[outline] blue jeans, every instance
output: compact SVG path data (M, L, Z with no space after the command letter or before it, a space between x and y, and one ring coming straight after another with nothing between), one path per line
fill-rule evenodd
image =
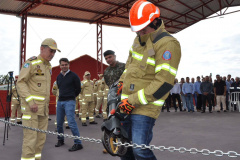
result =
M181 95L182 102L183 104L183 108L186 109L187 109L186 102L186 97L183 95Z
M130 141L139 145L143 144L148 145L149 145L152 139L153 135L153 127L155 123L155 119L153 119L153 118L141 115L136 115L132 114L134 115L130 115L124 120L126 121L122 121L124 129L127 131L129 138ZM134 159L141 160L157 160L152 151L153 150L147 149L133 148L129 147L127 152L125 156L121 157L121 160L136 160Z
M188 111L194 111L193 98L192 94L187 94L187 96L185 96L186 100L186 104L187 104Z
M77 124L75 120L75 104L76 104L75 100L70 100L66 101L58 101L57 104L57 129L58 133L64 133L63 126L65 114L67 117L68 124L70 128L73 135L79 137L80 135L79 130ZM74 139L74 143L77 144L81 144L81 140L77 139ZM58 136L58 140L64 140L64 137Z

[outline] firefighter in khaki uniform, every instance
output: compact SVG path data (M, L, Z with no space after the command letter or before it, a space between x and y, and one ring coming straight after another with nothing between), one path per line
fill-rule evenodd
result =
M16 110L17 112L17 124L22 124L21 118L22 116L21 108L20 103L20 98L18 94L16 86L13 86L12 89L12 93L11 108L11 122L15 122L16 118ZM15 76L15 82L17 81L18 77L19 76Z
M98 80L94 78L93 80L94 88L93 92L94 102L95 107L97 103L97 88L95 86L97 81Z
M40 55L37 57L33 57L27 60L23 66L20 72L19 78L17 82L17 89L19 94L21 98L21 108L23 113L22 120L23 125L26 126L43 130L47 130L48 122L49 108L50 94L51 76L52 70L50 62L54 56L57 49L60 52L55 41L50 38L46 38L42 43L40 49ZM41 154L46 138L46 134L44 133L34 131L27 129L23 129L23 133L22 154L21 160L41 160Z
M181 51L179 42L166 31L163 22L160 18L160 9L153 4L145 0L138 0L133 5L130 11L129 16L131 28L137 35L130 50L124 73L121 77L118 86L118 94L122 85L121 105L118 106L122 112L130 115L122 123L129 136L132 143L149 145L152 139L153 133L153 126L161 111L163 104L174 84L174 82L181 56ZM135 148L130 148L127 152L121 159L139 159L143 160L147 159L156 160L156 158L150 149L143 150Z
M93 90L93 81L90 80L91 74L90 76L90 72L87 71L84 73L86 80L82 81L81 87L82 91L81 90L82 98L82 110L81 108L82 114L81 120L82 122L82 126L87 126L86 121L86 117L87 111L88 109L89 117L89 124L96 124L98 123L94 121L94 107Z
M82 98L83 100L82 92L81 92L78 97L79 97L78 100L79 98L79 103L80 107L79 112L79 120L81 120L82 112ZM85 76L83 74L83 81L81 81L81 85L82 87L82 82L86 80ZM88 116L88 112L87 115L85 116Z
M104 89L106 85L104 79L103 74L99 74L99 79L96 83L95 88L98 88L96 89L97 91L97 104L95 110L96 118L101 118L100 114L99 116L99 111L102 104L103 106L104 98Z
M102 111L103 117L103 121L106 121L107 119L107 110L106 112L107 108L107 101L109 88L105 83L104 93L103 91L104 99L104 101L102 105Z
M56 96L56 110L57 108L57 104L59 96L59 91L56 81L53 83L52 93L54 93L52 94ZM65 115L65 121L64 121L66 128L66 129L70 129L70 126L69 128L67 118ZM56 116L55 121L55 126L57 126L57 119L56 121L57 117Z

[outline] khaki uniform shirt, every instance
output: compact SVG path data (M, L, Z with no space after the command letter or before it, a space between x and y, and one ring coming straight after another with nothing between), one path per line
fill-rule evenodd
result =
M38 111L35 113L38 115L47 116L49 112L49 107L48 109L50 97L50 91L51 75L52 71L51 64L43 59L40 55L37 57L33 57L27 60L23 66L20 72L20 74L17 83L17 88L18 92L21 97L22 101L21 102L21 106L23 114L33 114L30 109L30 105L37 104L38 106Z
M95 85L95 87L97 91L97 97L103 97L104 95L104 91L105 85L106 85L104 80L98 80Z
M88 102L94 101L93 96L93 91L94 85L92 80L83 80L81 83L81 93L83 101Z

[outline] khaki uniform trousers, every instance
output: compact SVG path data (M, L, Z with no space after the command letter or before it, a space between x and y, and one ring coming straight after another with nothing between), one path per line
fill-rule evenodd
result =
M224 110L226 110L226 96L222 95L216 95L217 106L216 109L217 111L220 111L221 106L220 108L220 105L222 101L223 109Z
M22 160L29 159L31 158L35 160L41 160L41 154L46 138L46 134L44 133L38 132L31 130L27 129L23 129L23 136L22 155ZM48 116L40 116L35 114L31 114L31 117L25 118L24 118L25 116L23 114L22 124L29 127L36 128L43 130L47 130L48 124Z
M76 99L75 112L76 115L79 115L79 104L78 106L79 102L79 99L77 97Z
M104 100L102 106L102 111L103 119L107 119L108 114L107 116L107 110L106 112L107 108L107 96L104 96Z
M103 107L104 103L104 96L99 97L98 95L97 100L97 104L95 110L95 114L98 115L99 113L99 111L102 104Z
M95 106L94 101L87 102L83 100L82 103L82 108L81 106L82 110L81 108L82 114L81 119L82 123L86 123L87 112L88 112L89 120L89 122L93 122L94 120L94 108Z
M82 115L82 100L80 98L79 103L80 107L79 112L79 120Z
M20 122L21 120L22 115L21 108L20 104L13 104L12 102L11 107L11 122L15 122L16 118L16 110L17 112L17 122Z

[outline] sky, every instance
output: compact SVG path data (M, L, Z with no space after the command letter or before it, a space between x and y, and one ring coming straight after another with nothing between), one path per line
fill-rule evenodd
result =
M213 77L217 74L224 76L231 73L232 77L240 76L239 69L240 55L240 12L236 12L222 17L213 18L201 21L173 35L180 42L182 55L176 78L187 77L205 76L212 73ZM64 21L35 18L28 18L27 33L27 38L26 59L36 56L40 53L40 43L46 38L52 38L56 40L58 47L62 52L60 53L56 52L55 56L51 62L52 66L57 66L60 58L65 57L71 60L83 55L87 54L95 58L97 57L96 38L96 24L92 24ZM8 15L0 14L0 70L0 75L5 75L10 71L14 71L14 75L19 75L20 41L20 18ZM103 52L110 49L115 51L118 61L126 63L130 48L136 35L130 28L126 28L107 26L103 26ZM238 10L240 9L240 7L233 7L228 9L228 12ZM102 61L106 64L104 57Z

